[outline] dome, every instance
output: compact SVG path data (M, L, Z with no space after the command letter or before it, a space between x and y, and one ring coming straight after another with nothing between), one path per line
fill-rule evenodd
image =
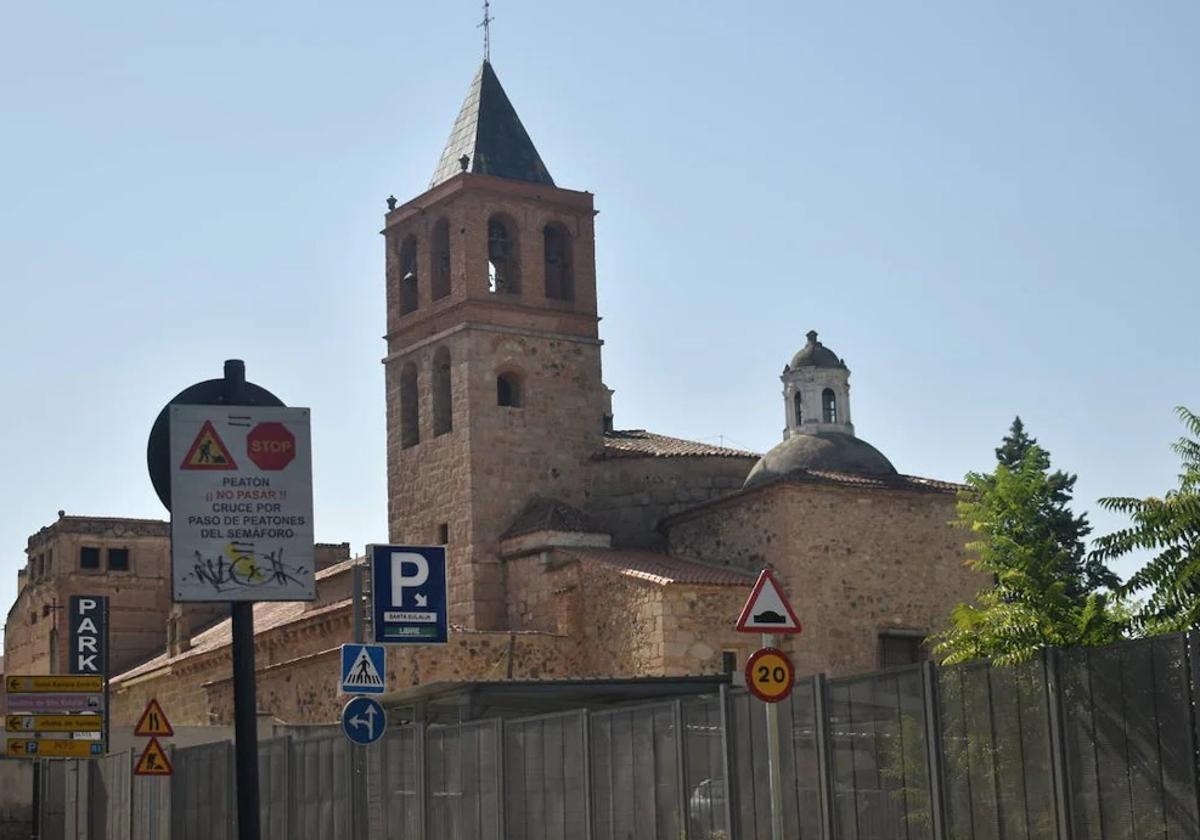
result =
M792 357L789 369L793 370L799 367L846 368L845 364L833 351L826 347L817 340L818 333L814 330L807 333L808 343Z
M897 471L887 458L870 444L851 435L839 432L822 432L815 434L799 434L791 436L761 457L747 477L743 488L748 488L802 469L823 470L872 475L896 475Z

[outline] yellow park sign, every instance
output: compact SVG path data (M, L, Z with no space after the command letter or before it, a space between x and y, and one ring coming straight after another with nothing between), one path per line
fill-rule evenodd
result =
M70 692L91 693L100 693L103 689L103 678L98 675L40 675L36 676L9 676L5 678L6 693L66 693Z
M104 742L96 740L31 739L8 738L6 754L13 757L38 758L80 758L99 757L104 754Z

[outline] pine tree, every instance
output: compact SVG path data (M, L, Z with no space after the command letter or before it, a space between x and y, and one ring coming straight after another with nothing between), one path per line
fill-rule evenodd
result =
M1182 458L1178 487L1168 491L1163 498L1151 497L1144 499L1121 497L1100 499L1100 504L1107 509L1128 515L1134 521L1131 526L1097 540L1093 555L1099 563L1141 551L1157 552L1123 587L1123 595L1147 593L1146 600L1134 614L1133 623L1138 630L1147 634L1188 630L1200 627L1200 439L1200 416L1181 406L1176 411L1191 437L1181 437L1171 448Z
M1046 474L1046 480L1051 492L1043 512L1062 547L1069 552L1070 559L1066 573L1077 580L1068 585L1070 594L1077 596L1100 589L1114 590L1121 584L1118 577L1099 557L1086 553L1085 540L1092 530L1085 514L1075 515L1070 508L1077 476L1059 470ZM1026 433L1021 417L1016 416L1009 432L995 452L998 463L1012 469L1019 464L1032 447L1038 446L1037 440ZM1041 454L1039 462L1044 472L1050 469L1050 453L1039 447Z
M1123 623L1108 594L1097 590L1096 575L1085 576L1083 537L1089 528L1084 517L1075 517L1068 505L1075 477L1050 470L1050 457L1026 434L1018 418L996 454L998 463L992 473L969 473L966 478L968 488L959 496L958 523L977 537L968 546L971 567L991 575L994 585L980 592L973 603L956 606L948 630L933 637L935 653L946 665L986 657L1004 665L1028 660L1044 647L1105 644L1120 638ZM1107 572L1100 559L1097 567Z

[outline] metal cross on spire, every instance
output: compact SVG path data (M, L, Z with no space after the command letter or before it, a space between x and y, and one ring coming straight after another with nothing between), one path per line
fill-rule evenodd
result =
M484 38L484 61L490 63L490 22L495 19L490 16L490 7L489 0L484 0L483 5L484 16L482 21L476 28L483 28Z

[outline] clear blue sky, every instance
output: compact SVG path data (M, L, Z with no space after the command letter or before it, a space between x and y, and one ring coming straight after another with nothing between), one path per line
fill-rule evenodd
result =
M778 442L784 419L778 374L811 327L851 365L856 429L906 472L953 480L993 464L993 448L1018 412L1062 467L1080 474L1076 498L1089 509L1100 495L1162 493L1175 479L1173 405L1200 406L1196 329L1200 302L1200 5L1191 2L921 3L543 3L497 0L492 62L558 184L595 192L605 380L615 391L616 425L765 449ZM0 310L3 482L0 486L0 604L10 604L26 538L57 513L164 517L143 464L146 436L159 407L184 385L219 374L223 358L244 357L249 375L291 404L312 406L318 540L364 543L385 538L382 215L388 193L407 200L424 189L480 57L479 8L470 2L12 3L0 31L0 277L8 304ZM1099 531L1120 522L1094 512Z

